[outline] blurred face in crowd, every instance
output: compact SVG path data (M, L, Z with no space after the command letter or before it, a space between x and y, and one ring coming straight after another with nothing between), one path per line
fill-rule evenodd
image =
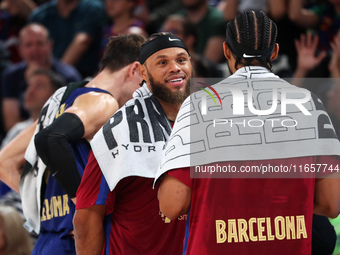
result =
M184 7L190 10L194 10L198 8L207 3L207 0L183 0L181 1Z
M44 28L39 25L34 24L24 28L20 33L20 45L19 47L22 58L29 64L34 64L40 67L45 67L49 65L51 61L52 55L52 44L48 37L48 33Z
M190 86L189 84L192 73L192 66L190 61L190 57L186 50L176 47L169 48L158 51L148 58L142 67L142 75L144 79L150 86L151 91L158 99L171 104L181 104L190 93Z
M168 19L164 22L162 31L163 30L165 32L170 32L175 35L182 39L183 41L184 34L184 30L183 26L184 22L184 19L178 18L175 19Z
M106 0L105 2L107 15L112 18L114 18L120 15L127 13L132 13L136 5L136 2L133 0Z
M40 112L44 104L55 91L54 86L52 85L50 80L46 75L42 74L33 74L35 75L31 75L28 79L28 86L25 93L24 99L24 103L25 107L30 113L33 112L37 113L39 115Z

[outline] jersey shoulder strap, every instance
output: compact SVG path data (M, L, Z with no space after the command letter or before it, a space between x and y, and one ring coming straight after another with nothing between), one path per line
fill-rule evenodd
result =
M61 100L60 105L62 105L72 93L75 89L81 88L85 86L88 82L89 81L83 81L81 82L73 82L68 84L63 96Z

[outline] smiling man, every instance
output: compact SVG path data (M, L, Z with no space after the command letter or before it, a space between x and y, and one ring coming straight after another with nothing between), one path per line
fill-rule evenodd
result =
M134 98L109 119L109 120L95 136L91 146L93 151L90 155L77 196L76 212L74 220L77 254L102 254L103 248L106 254L147 254L151 255L166 254L172 255L181 254L183 245L185 222L185 217L173 220L164 217L159 210L156 189L152 189L153 182L163 150L172 129L172 124L183 101L189 94L189 82L192 72L192 68L188 51L181 39L169 33L159 33L151 36L142 46L139 59L141 73L144 80L144 86L134 92Z

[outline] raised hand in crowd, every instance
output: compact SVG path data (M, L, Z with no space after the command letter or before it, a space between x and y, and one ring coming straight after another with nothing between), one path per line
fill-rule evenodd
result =
M299 87L303 86L302 85L302 80L296 78L304 78L307 76L308 72L312 70L320 64L322 60L326 57L326 52L323 51L317 54L316 55L316 50L319 40L318 36L306 33L301 35L299 40L295 40L295 45L297 52L298 57L297 62L297 67L293 76L294 80L293 84Z
M330 44L333 51L333 53L328 67L332 77L335 78L340 78L340 31Z

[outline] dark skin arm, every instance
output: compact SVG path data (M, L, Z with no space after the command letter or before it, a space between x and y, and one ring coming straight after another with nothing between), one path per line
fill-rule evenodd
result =
M160 208L161 212L170 219L173 220L179 216L187 213L190 206L191 200L191 188L190 188L176 178L165 173L163 179L161 182L158 192L158 196Z
M105 240L105 236L103 227L103 223L106 211L106 205L95 205L89 208L81 209L77 209L74 216L73 220L76 249L78 255L101 255L104 245Z

